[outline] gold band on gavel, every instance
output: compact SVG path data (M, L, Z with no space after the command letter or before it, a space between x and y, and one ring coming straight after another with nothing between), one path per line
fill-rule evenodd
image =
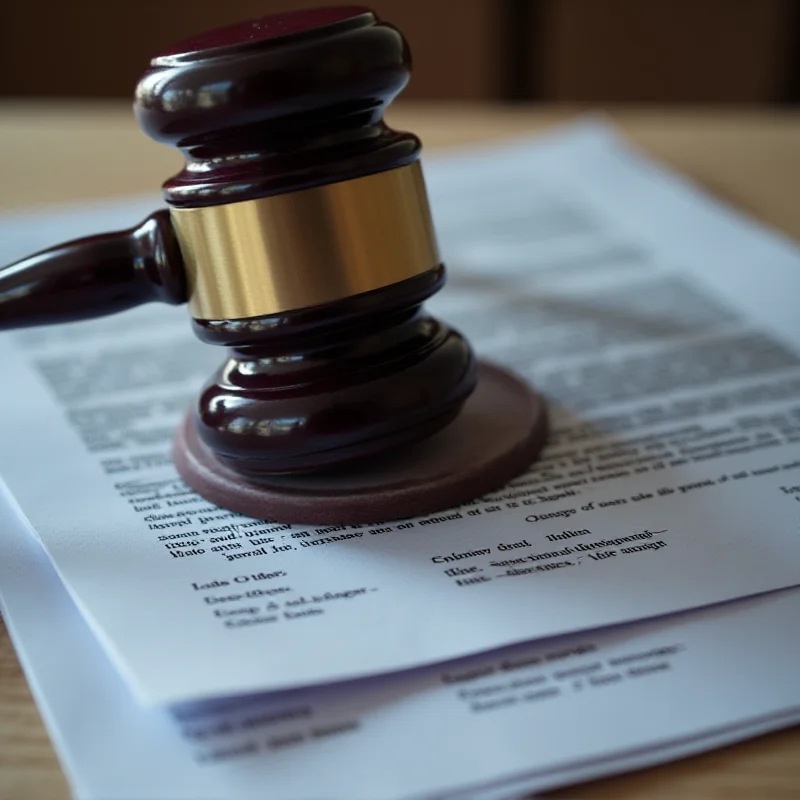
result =
M414 164L355 179L266 198L207 207L171 210L171 217L183 254L189 289L189 307L194 318L208 320L249 318L297 309L337 300L393 284L434 268L440 261L420 164Z

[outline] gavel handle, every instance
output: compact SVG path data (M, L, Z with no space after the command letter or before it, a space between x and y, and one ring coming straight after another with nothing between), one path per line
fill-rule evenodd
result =
M55 246L0 269L0 330L77 320L110 314L152 301L180 304L186 301L185 274L180 250L167 210L160 210L147 217L139 226L127 230L82 238Z

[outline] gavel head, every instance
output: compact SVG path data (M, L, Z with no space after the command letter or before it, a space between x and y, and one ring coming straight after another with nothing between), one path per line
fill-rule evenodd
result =
M183 170L163 185L185 266L194 328L201 340L231 347L227 361L202 391L194 419L200 438L224 464L249 476L323 470L427 437L452 420L475 386L476 367L469 346L459 334L423 312L420 304L445 282L419 162L420 142L413 134L392 131L383 121L383 110L409 80L410 56L403 36L364 7L340 7L275 15L225 28L181 43L154 58L136 89L135 111L142 127L154 140L179 147L187 159Z

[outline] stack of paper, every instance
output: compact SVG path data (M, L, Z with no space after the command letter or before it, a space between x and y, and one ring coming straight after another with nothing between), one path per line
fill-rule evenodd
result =
M75 794L87 798L506 798L679 757L800 721L800 635L800 452L800 254L792 245L709 199L628 149L603 127L589 122L544 140L469 152L427 163L427 180L451 283L428 307L464 331L481 355L505 363L533 382L547 397L554 431L541 461L505 488L462 507L425 518L371 526L301 527L243 518L202 501L179 480L169 458L170 438L186 406L219 361L219 352L193 340L183 313L151 307L94 322L17 332L0 337L0 359L13 382L0 396L0 471L6 486L0 505L0 582L5 618ZM131 224L153 206L151 199L0 222L1 262L64 238Z

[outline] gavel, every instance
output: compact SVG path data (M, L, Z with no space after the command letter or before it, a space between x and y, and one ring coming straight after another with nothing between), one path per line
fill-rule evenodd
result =
M146 302L188 303L193 331L202 341L228 348L227 360L205 386L175 440L175 462L185 480L207 498L242 513L285 521L362 522L426 513L464 501L504 483L532 463L544 441L545 414L539 397L508 371L478 362L464 336L426 313L421 305L445 283L420 162L421 143L414 134L392 130L383 120L384 110L410 79L410 54L402 34L366 8L347 6L273 15L223 28L181 42L154 57L136 87L134 109L142 130L155 140L181 149L186 166L162 185L166 205L132 229L67 242L0 270L0 329L72 321L121 311ZM512 415L504 437L484 418ZM462 419L471 403L478 411Z

